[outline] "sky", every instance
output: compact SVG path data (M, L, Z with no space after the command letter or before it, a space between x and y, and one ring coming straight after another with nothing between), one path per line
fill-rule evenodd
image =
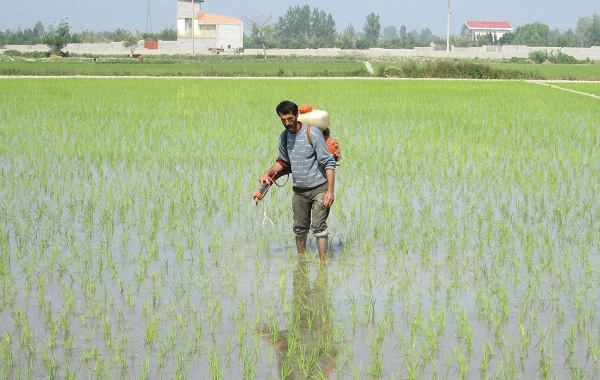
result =
M23 0L0 0L0 31L32 28L40 20L46 29L50 25L57 25L64 19L70 24L72 33L84 30L99 31L113 31L120 28L141 32L158 32L164 28L176 26L176 0L107 0L101 1L49 0L45 1ZM245 21L268 17L275 23L290 7L308 5L331 14L339 32L351 24L356 31L362 31L367 15L372 12L380 16L381 27L394 26L399 30L403 24L408 32L428 28L436 35L442 37L446 35L448 8L448 0L373 0L364 2L333 0L262 0L254 2L238 0L206 0L201 6L203 12L239 18ZM600 0L450 0L450 34L459 34L465 21L509 21L514 28L529 23L540 22L549 26L551 30L558 29L563 32L569 29L575 30L579 17L591 17L595 14L600 14ZM148 22L148 8L150 8L150 22Z

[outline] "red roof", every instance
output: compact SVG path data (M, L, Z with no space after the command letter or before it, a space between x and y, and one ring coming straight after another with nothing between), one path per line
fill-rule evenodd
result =
M512 30L513 28L509 22L500 22L480 21L466 21L465 24L470 29L491 29Z
M238 18L235 18L226 16L222 16L218 15L199 12L198 15L198 19L199 23L221 23L225 24L226 23L241 24L242 20Z

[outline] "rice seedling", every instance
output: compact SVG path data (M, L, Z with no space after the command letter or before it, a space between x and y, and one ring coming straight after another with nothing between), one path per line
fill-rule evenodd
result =
M406 377L410 378L531 377L598 377L600 303L597 293L600 172L597 99L523 82L243 79L98 79L2 78L0 116L0 181L0 376L73 378L106 377L190 377L200 372L216 378L276 378L296 371L324 378ZM346 156L338 172L336 198L331 217L330 259L324 271L310 248L301 270L292 243L289 185L274 189L257 209L249 200L260 173L275 157L278 124L273 107L285 97L330 111L333 134L341 139ZM263 227L264 212L274 225ZM329 355L319 358L315 346Z

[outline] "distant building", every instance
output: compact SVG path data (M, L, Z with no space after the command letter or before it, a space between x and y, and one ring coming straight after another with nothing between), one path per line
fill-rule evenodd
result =
M217 15L201 12L200 5L204 0L178 0L177 5L177 36L180 47L184 47L189 44L189 49L183 49L193 53L200 53L224 51L237 51L243 48L243 21L237 18Z
M461 35L465 35L469 37L471 41L475 41L478 36L491 34L493 36L497 39L501 38L505 33L512 32L513 29L510 23L505 21L501 22L479 21L465 21L461 31Z

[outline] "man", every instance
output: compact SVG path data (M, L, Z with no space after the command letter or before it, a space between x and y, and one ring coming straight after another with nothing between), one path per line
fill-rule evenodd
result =
M303 256L305 251L307 238L310 228L317 240L317 247L321 261L325 262L328 243L327 219L330 208L334 201L334 189L336 161L330 152L320 129L316 127L310 127L310 142L307 135L307 125L298 120L298 107L295 103L288 101L283 101L275 108L285 129L279 136L279 153L275 164L259 178L260 183L272 182L271 178L282 172L291 171L293 182L293 198L292 202L294 218L293 230L296 237L296 243L298 255Z

